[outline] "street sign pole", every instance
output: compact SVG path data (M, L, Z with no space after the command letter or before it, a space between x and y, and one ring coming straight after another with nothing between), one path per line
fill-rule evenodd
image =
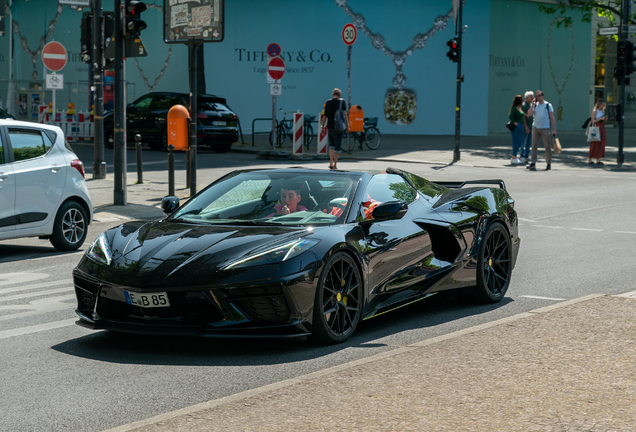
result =
M94 118L94 155L92 179L106 179L106 168L104 144L103 123L103 93L102 60L103 54L102 43L103 39L102 20L102 0L93 0L93 67L94 85L95 87L93 100Z
M275 84L277 81L281 80L285 72L285 63L280 57L271 55L273 54L280 53L280 47L276 44L271 44L268 48L268 53L270 56L268 59L268 80L273 80ZM276 99L277 97L272 90L270 85L270 93L272 93L272 149L274 149L277 142L276 119ZM272 50L273 46L278 49Z
M198 103L197 80L197 58L196 54L197 44L193 42L188 43L189 52L190 74L190 115L191 119L189 127L189 149L190 171L190 196L194 196L196 193L196 182L197 178L196 174L197 162L197 142L198 132L197 119L198 111L197 107Z
M347 50L347 59L348 81L348 91L347 116L348 118L351 108L351 63L352 45L348 45ZM351 149L350 144L351 134L349 131L347 134L347 149ZM347 119L347 124L349 124L349 119Z
M348 85L348 93L347 120L347 124L349 124L349 115L351 108L351 62L352 46L355 41L357 37L357 31L354 25L348 22L343 28L342 33L342 37L343 41L347 46L347 63ZM350 149L350 134L348 131L347 136L347 149Z
M272 140L271 147L272 145L272 150L275 150L275 148L277 141L277 137L276 122L277 124L276 115L276 108L277 96L273 94L272 99Z

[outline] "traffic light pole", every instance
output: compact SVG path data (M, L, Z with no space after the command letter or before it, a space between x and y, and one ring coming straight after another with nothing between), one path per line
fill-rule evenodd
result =
M624 139L625 106L626 102L625 81L626 77L625 75L621 81L619 113L620 117L619 126L619 137L617 159L618 166L621 167L624 162L624 153L623 149ZM623 0L621 5L622 9L622 13L620 31L620 41L627 41L628 39L629 11L630 1ZM626 63L623 67L627 67Z
M104 145L103 122L103 44L102 5L102 0L93 0L93 51L92 55L93 61L93 68L94 86L95 86L93 103L94 119L94 157L92 175L92 179L102 179L106 178L106 167Z
M124 68L124 35L122 12L122 8L119 1L116 0L114 17L115 39L110 43L115 43L115 67L114 116L114 205L127 205L126 162L126 110Z
M463 19L463 1L459 1L458 22L459 27L458 36L458 49L457 70L456 97L455 120L455 145L454 149L453 162L460 161L460 116L461 94L461 84L463 81L463 77L461 72L462 56L462 46L463 24L462 17Z

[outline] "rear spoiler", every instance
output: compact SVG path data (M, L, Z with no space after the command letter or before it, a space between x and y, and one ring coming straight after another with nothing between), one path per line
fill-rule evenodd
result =
M470 185L474 184L477 185L481 184L485 185L487 184L498 185L502 189L506 189L504 181L499 179L493 179L491 180L472 180L461 182L445 181L433 182L435 183L444 186L448 188L461 188L466 185Z

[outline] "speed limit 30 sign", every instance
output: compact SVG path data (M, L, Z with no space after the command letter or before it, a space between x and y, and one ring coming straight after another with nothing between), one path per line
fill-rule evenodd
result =
M353 45L357 37L357 31L354 25L350 23L345 25L342 31L342 38L345 44L349 46Z

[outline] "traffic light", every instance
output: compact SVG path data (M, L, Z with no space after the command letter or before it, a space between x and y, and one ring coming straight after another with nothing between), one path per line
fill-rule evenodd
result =
M92 63L93 45L93 30L92 26L93 16L88 13L84 13L81 19L81 23L80 28L81 28L80 41L81 46L80 55L82 61L88 63Z
M633 43L628 41L625 48L625 75L628 76L632 74L634 70L634 64L633 66L634 56L634 50Z
M449 52L446 54L449 59L454 62L458 62L459 58L459 40L455 38L453 38L447 42L447 46L449 47Z
M131 39L139 39L141 31L147 28L146 23L141 18L141 13L147 9L146 4L140 1L134 0L125 0L125 27L124 29L125 37Z
M616 82L620 84L625 77L625 69L624 65L618 65L618 62L617 65L614 69L614 78L618 81Z

